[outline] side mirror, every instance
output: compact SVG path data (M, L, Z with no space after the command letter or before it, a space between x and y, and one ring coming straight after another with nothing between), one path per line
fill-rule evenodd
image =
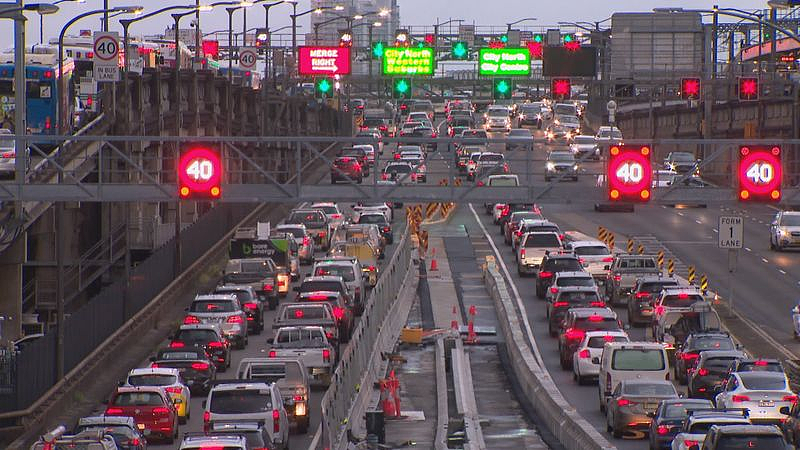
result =
M623 329L627 331L631 329L631 327L629 323L625 323L627 324L624 324Z
M788 406L784 406L779 409L779 411L781 414L788 415L790 414L790 409Z

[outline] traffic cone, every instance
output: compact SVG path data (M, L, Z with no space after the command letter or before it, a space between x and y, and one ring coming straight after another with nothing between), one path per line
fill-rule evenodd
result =
M436 258L436 252L435 248L433 248L431 254L431 260L430 271L438 271L438 264Z
M469 309L469 313L470 317L468 324L468 336L465 342L469 344L473 344L477 343L477 336L474 330L474 318L476 315L476 307L472 304Z
M452 313L454 318L451 322L451 329L458 332L459 330L459 326L457 318L457 313L456 306L453 306Z

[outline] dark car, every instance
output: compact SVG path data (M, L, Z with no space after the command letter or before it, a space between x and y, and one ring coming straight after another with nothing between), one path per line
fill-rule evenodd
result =
M671 448L671 443L676 434L679 432L685 419L688 417L689 411L696 410L712 410L714 407L710 400L698 399L682 399L667 399L660 402L658 408L655 413L649 429L649 446L650 450L658 450Z
M631 326L646 325L651 324L654 310L653 302L664 287L677 287L679 284L677 278L656 276L640 277L636 282L632 291L631 297L627 304L628 320Z
M381 176L382 180L398 182L399 183L406 182L410 182L410 177L413 170L412 165L406 162L393 162L386 165Z
M542 117L541 110L542 106L541 103L526 103L528 104L523 104L519 107L518 122L519 126L528 125L535 125L538 129L542 129Z
M543 299L554 278L555 273L568 271L571 272L583 270L583 265L575 255L571 253L565 254L558 254L550 253L545 255L542 260L539 272L536 281L536 295L539 299Z
M551 337L556 337L566 314L569 309L579 307L605 307L606 305L599 296L595 287L561 287L559 291L547 305L548 330Z
M689 376L688 385L688 395L693 398L698 398L713 399L717 393L715 389L720 386L727 376L727 370L733 362L746 356L740 351L719 351L709 350L701 353L699 361Z
M211 356L201 347L183 347L179 348L163 348L158 351L155 356L150 358L152 368L174 368L179 370L182 379L192 392L208 393L212 383L216 377L217 368Z
M367 151L362 147L348 147L340 150L338 157L349 157L356 158L358 162L361 167L362 172L362 176L369 176L370 158Z
M361 164L358 162L357 158L346 156L338 157L334 160L331 170L331 183L335 184L341 181L350 182L354 181L360 184L363 180L363 173Z
M674 171L680 174L695 173L700 160L695 157L694 154L687 152L670 152L664 160L664 169Z
M573 354L581 342L587 331L623 331L623 327L619 320L614 312L607 308L600 308L592 307L590 308L573 308L568 311L564 321L562 322L559 334L559 343L558 345L561 367L566 370L572 368L573 360Z
M708 332L691 334L687 337L685 342L680 351L676 353L674 370L675 370L676 379L682 384L686 384L688 380L689 371L694 368L699 359L701 352L708 350L736 350L736 345L730 335L726 332Z
M531 203L510 203L505 205L502 211L501 211L499 220L497 222L500 228L500 232L503 232L503 228L508 220L511 213L516 212L521 212L526 211L533 212L537 213L541 215L540 209L535 204Z
M263 423L242 421L234 422L214 422L210 424L210 429L206 434L211 436L240 435L245 437L248 449L271 450L277 448L273 445L271 437L268 431Z
M77 434L87 431L100 431L107 435L111 436L115 442L119 450L146 450L147 446L147 442L143 432L137 428L136 422L132 417L122 416L107 416L103 415L99 416L86 417L79 419L78 424L73 434Z
M203 349L211 356L214 363L220 371L226 370L231 365L231 348L230 344L223 336L218 325L206 324L196 324L192 325L182 325L178 331L171 337L171 341L169 347L173 349L190 349L196 347Z

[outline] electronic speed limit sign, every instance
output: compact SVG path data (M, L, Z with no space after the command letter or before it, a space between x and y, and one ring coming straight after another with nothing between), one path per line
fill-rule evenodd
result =
M119 37L117 32L95 32L93 35L93 64L94 62L93 74L95 81L119 81Z
M613 201L646 202L650 200L652 184L651 148L647 146L633 146L615 145L610 148L609 155L609 160L607 168L608 192L609 199Z
M739 188L739 200L744 201L754 201L775 202L781 199L782 178L783 178L781 158L782 154L780 146L765 146L740 146L739 151L739 166L738 170Z
M243 69L251 70L255 68L257 60L257 50L253 47L241 47L239 53L239 66Z

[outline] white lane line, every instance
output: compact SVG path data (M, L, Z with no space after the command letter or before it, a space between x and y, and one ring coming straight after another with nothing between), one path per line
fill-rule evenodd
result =
M787 272L781 269L778 270L781 274L786 275L787 273Z
M749 252L753 251L748 247L745 247L745 250Z
M526 332L532 345L532 349L538 363L542 369L547 369L544 364L534 337L532 331L526 312L527 311L523 303L515 282L513 280L501 255L492 238L481 221L472 204L469 204L469 208L473 215L481 230L487 239L495 254L496 260L499 264L513 293L523 321Z
M702 224L702 221L698 220L696 220L694 221L698 224Z
M764 263L768 263L768 260L765 258L761 258L762 262Z
M714 233L718 233L719 232L718 229L714 228L712 228L712 229Z
M679 217L680 216L684 216L684 213L680 212L678 212Z

